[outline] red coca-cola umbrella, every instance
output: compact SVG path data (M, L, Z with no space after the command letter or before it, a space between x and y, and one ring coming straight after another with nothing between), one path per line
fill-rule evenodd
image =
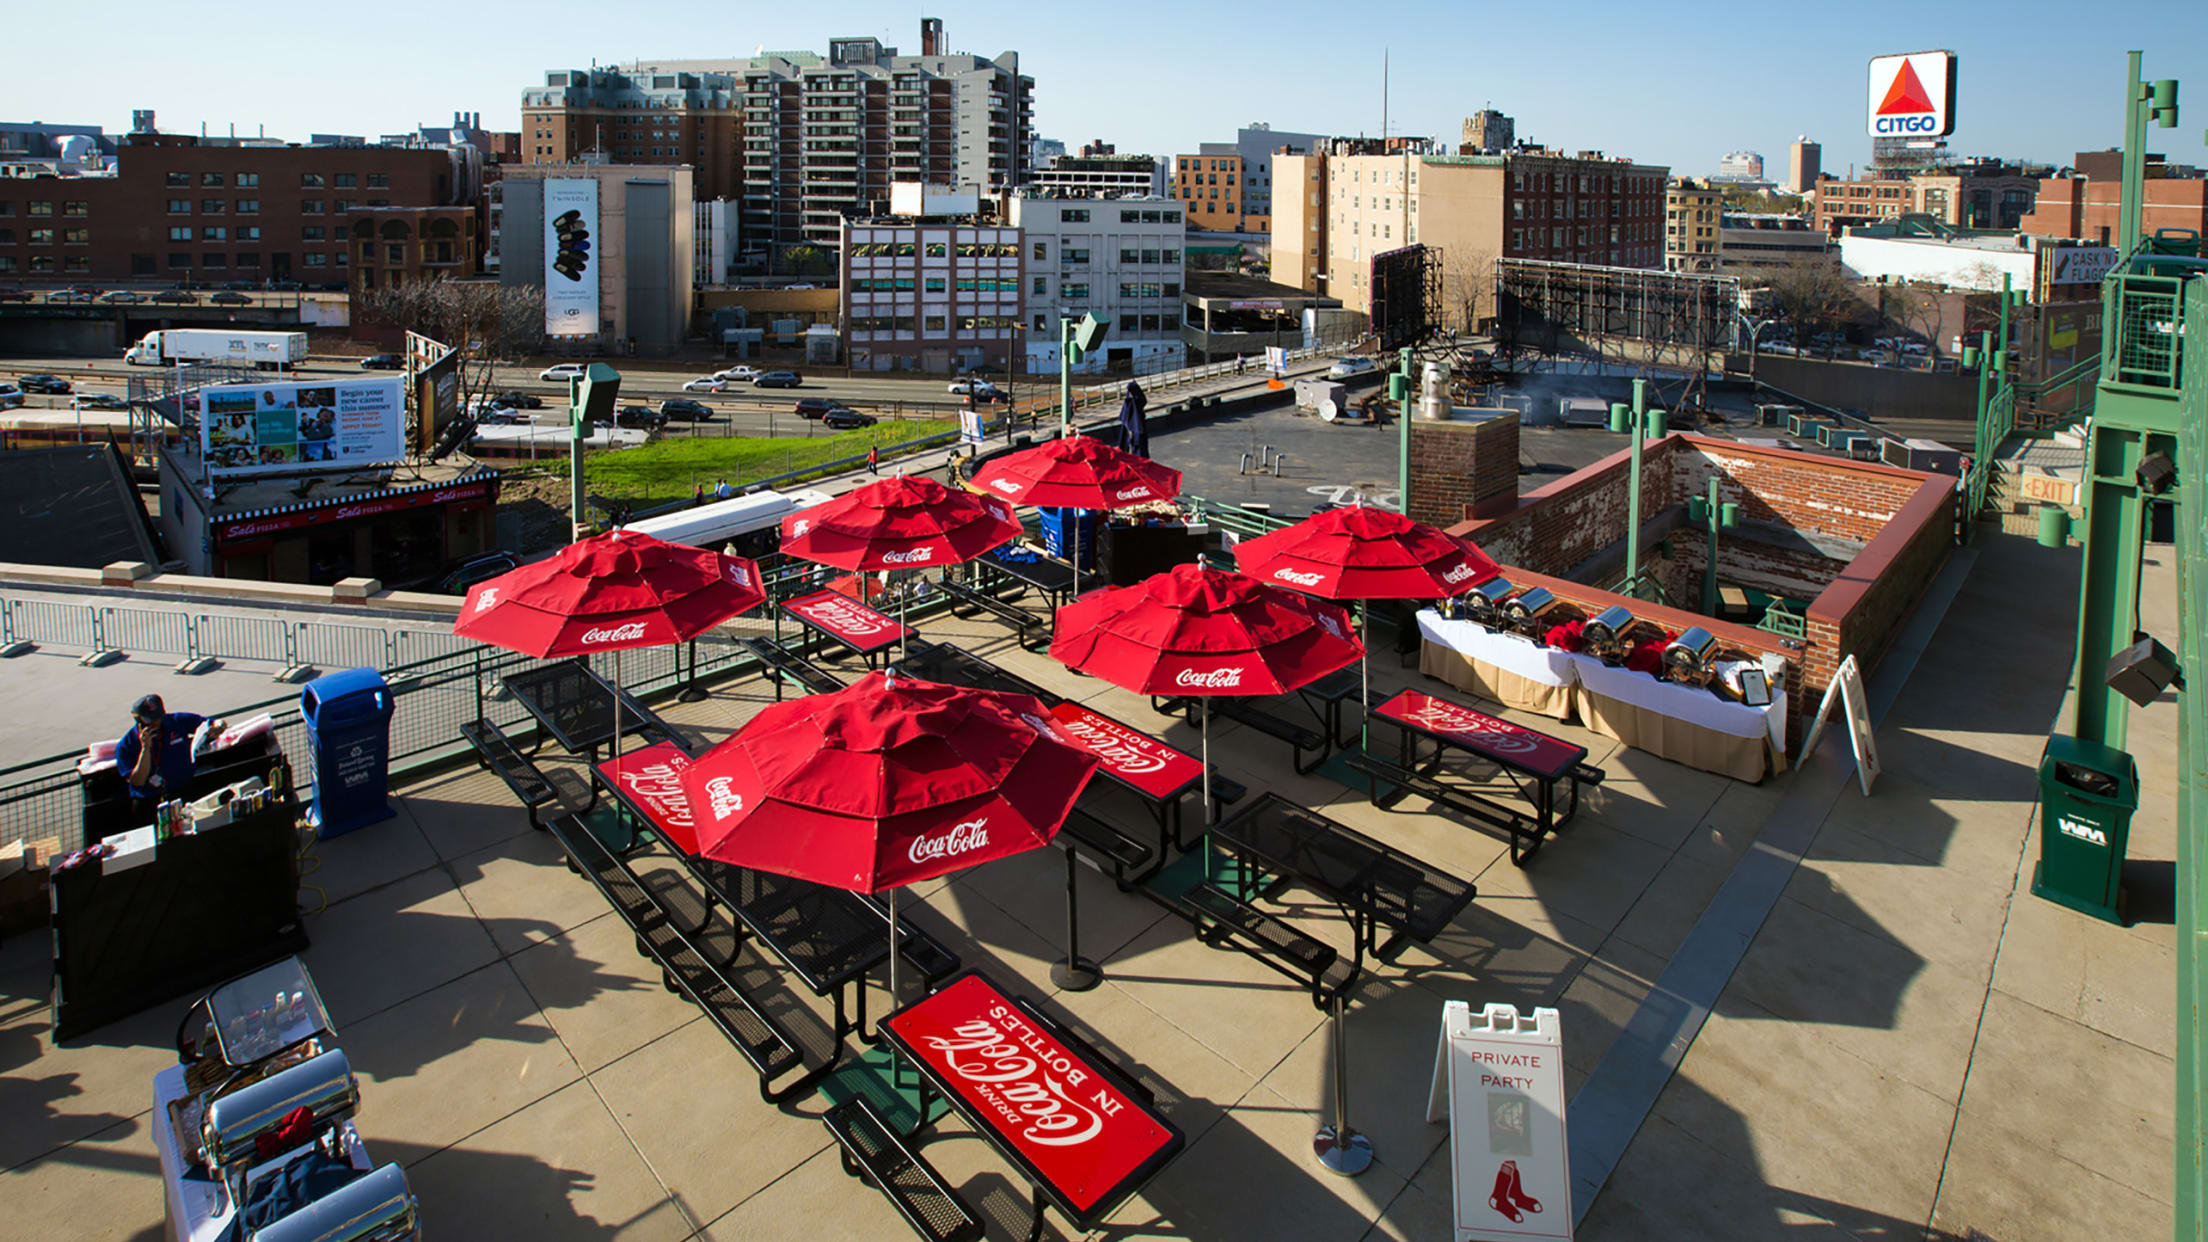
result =
M896 944L897 891L905 885L1051 843L1099 762L1094 753L1059 734L1041 703L1030 695L977 691L873 672L842 691L772 704L689 767L683 777L702 855L731 864L868 893L889 891L892 945ZM897 1001L897 954L891 953L891 1005Z
M782 520L782 551L814 562L857 572L916 569L967 562L1018 536L1023 531L1009 505L1003 501L947 487L928 478L899 476L871 483Z
M1241 542L1234 550L1237 564L1246 575L1325 599L1365 601L1376 599L1423 600L1447 598L1501 573L1500 567L1472 544L1394 512L1358 505L1319 512L1290 527ZM1361 659L1362 701L1369 731L1369 661ZM1369 635L1369 623L1360 629Z
M573 543L550 557L521 567L470 588L453 630L457 635L542 658L563 657L608 650L614 654L614 754L618 758L621 742L621 650L681 643L763 602L766 594L755 562L706 549L663 541L644 533L619 529Z
M977 471L971 483L976 489L1026 505L1083 509L1114 509L1175 498L1180 493L1181 473L1088 436L1076 435L1054 440L991 460ZM1079 595L1080 561L1076 521L1074 555L1074 594Z
M1129 586L1098 591L1057 610L1051 654L1066 665L1137 693L1159 696L1268 695L1289 692L1358 660L1364 651L1341 607L1213 568L1198 560ZM1204 804L1207 825L1211 818L1207 703L1201 717Z

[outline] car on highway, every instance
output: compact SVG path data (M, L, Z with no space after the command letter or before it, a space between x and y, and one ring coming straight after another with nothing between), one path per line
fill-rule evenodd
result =
M721 393L728 387L729 381L717 375L707 375L690 380L682 385L682 391L689 392Z
M0 289L0 302L28 302L32 300L32 294L27 290L16 288Z
M144 300L140 295L132 291L124 290L118 290L101 294L98 299L100 303L111 304L135 304Z
M620 427L651 430L663 427L668 419L658 411L648 405L628 405L620 407L616 412L614 423Z
M270 291L287 292L297 292L303 289L301 282L288 280L270 280L266 286Z
M79 394L76 399L77 407L84 409L111 411L124 411L130 408L129 402L121 396L110 393L94 393L92 394Z
M541 371L538 378L542 382L562 382L583 377L586 372L586 364L578 363L564 363L554 365Z
M1346 378L1375 372L1379 368L1372 359L1360 356L1345 356L1335 360L1328 370L1329 378Z
M93 293L70 290L53 291L47 295L47 301L51 303L74 304L88 304L96 301L97 295Z
M526 413L500 404L494 401L476 401L467 407L466 414L477 423L487 425L515 425L528 423L533 420Z
M36 373L20 376L17 382L20 388L26 392L54 395L65 395L71 392L72 386L68 380L48 373Z
M749 382L755 379L760 373L757 368L746 365L739 365L717 372L715 377L722 380L732 382Z
M947 386L947 391L952 395L966 396L970 394L978 401L1008 401L1010 395L987 380L976 377L959 379L952 382Z
M358 365L362 370L404 370L405 360L403 356L393 353L377 353L362 358Z
M773 387L794 388L802 385L802 378L795 372L784 370L762 372L751 381L755 387Z
M878 420L875 416L864 414L846 407L838 406L825 412L822 417L823 425L832 430L855 430L875 425Z
M0 411L24 405L25 397L23 390L13 383L0 381Z
M210 304L217 305L245 306L252 304L252 299L244 293L230 290L223 290L211 294L208 300Z
M658 408L659 412L664 419L680 418L695 422L708 421L714 417L713 409L704 403L690 398L669 398L661 401Z
M798 399L794 406L794 411L801 419L818 420L830 409L845 408L842 402L832 398L822 397L808 397Z
M808 291L818 289L817 284L805 282L785 284L782 288L786 291Z
M149 300L157 304L197 305L199 300L195 294L182 289L162 290L152 295Z
M543 399L535 395L517 390L511 390L495 394L490 400L495 404L516 409L536 410L542 408L544 404Z

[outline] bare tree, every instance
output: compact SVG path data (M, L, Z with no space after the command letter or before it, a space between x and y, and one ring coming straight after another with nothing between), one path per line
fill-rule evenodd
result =
M368 321L391 324L445 343L458 352L459 403L464 411L491 395L496 387L495 365L516 360L534 351L544 338L543 288L507 285L490 280L455 280L441 276L421 281L354 292L354 310Z
M1839 270L1822 264L1782 268L1769 273L1768 284L1777 313L1794 327L1797 342L1803 341L1816 332L1836 328L1853 320L1859 311L1858 299L1851 284Z
M1442 313L1449 326L1462 333L1473 332L1480 321L1495 316L1495 261L1498 256L1494 251L1458 247L1447 250L1444 261Z

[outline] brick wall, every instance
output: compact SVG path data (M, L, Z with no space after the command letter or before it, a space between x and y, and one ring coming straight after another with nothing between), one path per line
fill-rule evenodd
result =
M1479 511L1515 505L1518 475L1520 418L1516 412L1505 412L1468 420L1435 421L1414 419L1411 423L1411 493L1405 511L1416 520L1445 528Z
M1720 539L1719 580L1799 600L1815 599L1839 576L1844 564L1809 550L1775 545L1728 533ZM1672 597L1683 603L1699 603L1706 553L1706 533L1694 528L1684 528L1669 540L1673 560L1686 568L1688 593Z
M1685 435L1681 438L1692 451L1678 453L1674 489L1679 498L1704 494L1711 474L1719 476L1721 501L1740 503L1743 521L1778 525L1856 545L1869 544L1910 500L1925 475L1902 469Z
M1467 537L1498 562L1559 576L1624 537L1628 504L1627 476L1631 452L1628 448L1518 498L1514 506L1492 516L1479 517L1452 528L1452 533ZM1684 437L1674 436L1645 445L1643 463L1643 519L1677 500L1672 459ZM1416 463L1414 459L1413 491L1417 491Z
M1939 475L1926 475L1910 501L1877 538L1845 568L1833 584L1811 604L1808 616L1812 636L1825 632L1834 669L1840 657L1853 653L1867 676L1885 654L1904 620L1952 553L1957 500L1953 479Z

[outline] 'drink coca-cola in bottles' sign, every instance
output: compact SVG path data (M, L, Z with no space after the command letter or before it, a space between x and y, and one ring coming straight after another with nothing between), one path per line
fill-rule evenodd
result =
M1068 1048L1020 1005L976 974L966 974L884 1021L897 1040L959 1098L969 1116L991 1129L1077 1218L1085 1222L1107 1210L1183 1145L1180 1131L1123 1090L1083 1054Z
M1156 739L1125 726L1076 703L1062 701L1050 710L1062 733L1099 756L1105 771L1153 798L1166 798L1181 790L1201 776L1201 763Z
M782 606L788 613L863 652L875 650L895 643L906 631L895 620L839 592L830 590L819 592L786 602Z

